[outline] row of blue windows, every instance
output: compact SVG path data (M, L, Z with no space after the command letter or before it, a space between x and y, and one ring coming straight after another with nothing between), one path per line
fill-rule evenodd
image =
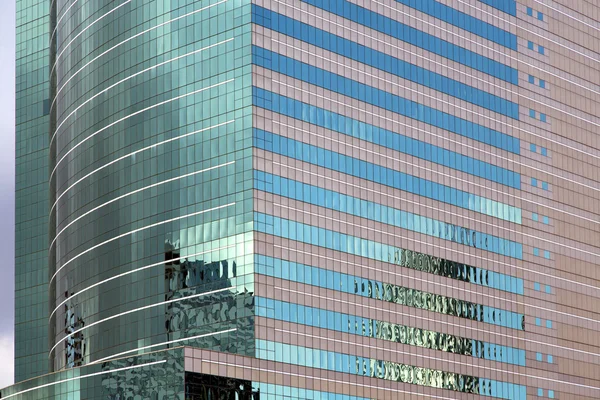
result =
M255 308L257 316L337 331L350 334L373 338L397 341L403 344L416 345L406 340L407 332L407 327L353 315L271 299L260 297L255 297ZM473 357L525 366L526 351L515 348L467 339L468 345ZM423 342L430 340L430 335L426 334L418 334L417 345L421 347L432 348ZM383 332L393 328L402 329L403 332L393 338ZM466 355L454 346L450 345L443 351ZM459 340L454 337L450 340Z
M345 0L302 0L305 2L319 8L400 40L482 72L518 86L518 70L477 53L443 40L436 36L424 32L364 8Z
M534 11L531 7L527 7L526 10L527 15L533 17L534 15ZM544 19L544 15L542 12L538 11L537 12L537 18L539 21L543 21Z
M399 264L404 267L421 270L483 286L523 295L523 279L479 268L464 265L463 271L468 270L469 275L465 277L451 274L452 271L428 271L426 267L395 262L394 258L398 248L385 244L289 220L261 213L255 213L255 229L261 232L304 243L343 252L384 262ZM283 260L267 257L256 259L257 264L264 264L267 268L263 270L265 274L273 273L275 277L291 280L295 276L307 276L304 271L311 271L311 275L314 267L306 266ZM329 280L325 274L324 283L328 289L341 290L334 283L333 274ZM402 250L402 256L407 254L408 250ZM318 285L318 279L314 284ZM441 262L447 260L437 260ZM311 280L308 284L313 284Z
M544 362L544 358L542 353L538 352L536 354L536 361L543 362ZM548 354L546 358L546 362L550 364L553 364L553 356L549 354Z
M526 400L526 386L466 375L427 368L415 367L411 365L340 353L326 350L316 349L259 339L255 339L257 358L266 360L322 369L344 373L430 387L438 388L511 400Z
M550 285L545 285L544 291L548 294L552 294L552 289ZM541 286L539 282L534 282L534 290L537 291L541 291Z
M548 216L542 216L542 220L543 224L549 225L550 221ZM539 215L536 213L532 213L532 220L536 222L539 222Z
M373 105L380 108L402 115L480 142L518 154L520 150L520 140L513 137L448 113L418 103L330 72L257 46L252 46L253 56L253 63L259 66L323 88Z
M549 183L544 181L541 181L541 188L544 190L548 191L549 189ZM538 179L536 178L531 178L531 186L536 187L538 187Z
M465 13L459 11L453 8L433 0L396 0L396 1L455 26L474 34L514 50L517 50L517 36Z
M431 218L404 211L318 187L257 170L254 170L255 188L260 190L349 214L446 240L515 258L522 259L523 245L519 243Z
M547 393L547 398L552 399L556 398L555 397L554 392L553 390L548 390ZM544 389L540 388L538 388L537 391L537 396L540 397L545 397L544 394Z
M516 11L517 9L515 0L478 0L481 2L511 15L516 16Z
M542 55L545 55L545 50L544 46L540 45L538 45L538 53ZM534 50L535 47L533 42L529 40L527 46L529 50Z
M357 43L343 38L267 9L253 5L253 21L260 25L319 47L329 51L422 85L490 110L510 117L514 119L519 119L519 108L518 104L428 70Z
M543 147L540 147L540 154L543 156L548 156L548 152L547 148ZM535 144L531 143L530 146L530 151L534 153L537 153L537 147Z
M545 89L546 87L546 81L542 79L538 79L538 84L540 88ZM535 84L536 79L533 75L529 75L528 78L528 82L532 84Z
M346 274L256 254L255 260L257 272L261 274L291 281L320 287L336 291L421 309L514 329L523 330L523 314L513 312L488 306L481 305L412 289Z
M541 318L537 317L536 316L535 322L536 326L543 326L543 321ZM552 321L550 320L545 320L545 322L544 324L546 328L551 329L552 329Z
M521 189L521 175L512 171L452 151L374 126L291 98L257 87L253 87L254 102L257 106L260 98L260 104L268 110L366 141L435 163L518 189Z
M335 152L287 138L254 128L254 146L264 150L337 171L346 174L371 181L394 188L477 212L520 224L522 219L521 209L444 185L387 168Z
M270 383L257 382L253 382L252 385L260 394L260 400L284 400L288 399L299 400L370 400L365 398L354 396L336 393L319 391L310 389L279 385Z
M547 122L547 118L546 114L542 113L539 113L539 119L540 121L545 123ZM536 119L536 111L532 109L530 109L529 112L529 116L532 118Z
M550 251L546 250L544 250L543 253L544 258L549 259L551 258L551 254ZM540 256L540 249L536 247L534 247L533 250L533 255L536 256Z

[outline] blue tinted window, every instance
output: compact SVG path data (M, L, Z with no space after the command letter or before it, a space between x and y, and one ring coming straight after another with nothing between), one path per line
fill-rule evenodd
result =
M553 363L553 356L551 355L547 355L547 362L551 364Z
M541 320L540 318L536 318L536 326L541 326Z
M555 398L554 393L554 391L552 390L548 390L548 397L549 399L553 399Z
M387 17L364 8L345 0L331 0L327 1L317 0L304 0L309 4L361 24L377 31L422 48L433 53L478 70L518 86L518 71L504 64L448 42Z
M516 0L480 0L481 2L511 15L516 16Z
M540 79L539 82L539 87L543 88L547 87L546 86L545 80Z
M544 252L544 258L549 259L550 259L550 251L546 250Z
M543 13L538 11L537 14L537 16L538 20L543 21L544 17Z
M533 75L529 75L528 79L529 83L533 84L535 83L535 79Z
M337 75L311 65L298 61L259 47L253 46L253 61L257 65L330 90L405 116L482 142L497 147L503 148L518 154L520 150L520 143L518 139L512 137L475 123L395 95L385 91L355 81L343 76Z
M543 55L545 54L545 48L543 46L539 45L538 48L538 52Z
M546 320L546 328L552 328L552 321L550 320Z
M549 294L551 294L551 286L547 285L545 285L545 292Z
M547 119L546 114L542 113L540 113L540 120L543 122L547 122Z
M536 213L532 213L532 220L537 222L538 220L538 214Z
M540 252L539 248L533 248L533 255L535 256L539 256L539 252Z
M272 152L347 174L429 198L514 222L521 223L521 209L507 205L447 186L384 167L328 150L260 130L254 128L254 146ZM256 106L261 106L259 101Z
M536 178L531 178L531 184L533 187L537 187L538 182Z
M541 155L543 156L547 156L547 148L543 147L541 147Z
M529 112L529 116L532 118L536 118L536 114L535 110L530 109Z
M542 189L545 190L549 190L549 186L548 182L543 181L542 184Z
M518 104L439 74L359 44L288 17L279 14L269 10L254 6L255 11L260 13L265 17L256 19L257 23L263 26L330 51L417 83L479 106L510 117L515 119L519 118Z
M543 223L545 224L549 224L549 217L547 216L543 216Z
M539 388L538 387L537 392L538 397L543 397L543 389Z
M542 354L538 352L537 354L536 352L536 360L539 361L543 361L543 359Z
M522 244L498 237L405 211L393 208L340 193L260 171L254 170L255 187L260 190L342 212L424 234L432 236L511 257L522 258Z
M417 268L411 260L414 255L420 259L429 258L433 262L441 262L449 265L454 272L450 275L443 274L443 276L512 293L523 294L523 279L463 264L457 264L452 261L423 255L416 255L412 252L392 246L329 230L312 226L289 220L255 212L256 229L261 232L297 241L351 254L356 255L413 269ZM299 235L305 231L315 233L314 238L310 235ZM443 273L435 270L426 272L439 275ZM518 326L519 321L511 321L512 326ZM273 272L277 278L279 269ZM295 279L291 276L284 279ZM330 289L342 290L342 288L335 288ZM398 261L392 258L398 256ZM525 329L521 327L517 329Z
M539 291L540 291L540 283L538 282L534 282L534 290Z
M536 145L532 143L531 145L530 143L530 151L535 153L537 150Z
M528 49L533 50L534 50L534 43L532 41L528 41Z
M527 15L529 16L533 16L533 9L531 7L527 7Z
M253 88L256 98L264 99L260 104L263 108L328 129L382 146L452 168L519 189L521 185L521 175L512 171L426 143L338 114L259 88ZM256 100L255 105L260 103Z

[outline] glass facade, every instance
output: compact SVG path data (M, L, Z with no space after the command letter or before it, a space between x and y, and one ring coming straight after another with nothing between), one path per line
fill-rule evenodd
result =
M142 0L104 1L81 0L17 1L17 220L15 385L0 391L2 399L311 399L352 400L403 398L593 399L600 397L599 284L595 271L600 259L598 117L600 60L598 6L588 2L509 0Z

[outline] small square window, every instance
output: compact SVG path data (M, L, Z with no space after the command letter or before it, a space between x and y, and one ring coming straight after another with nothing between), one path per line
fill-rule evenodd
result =
M553 356L551 355L547 355L547 361L549 364L553 364Z
M534 290L539 291L540 291L540 283L538 282L534 282Z
M543 223L547 225L549 224L549 217L547 216L543 216Z
M542 182L542 189L545 190L549 190L549 186L548 182Z
M533 255L535 256L539 256L539 248L533 248Z
M541 326L541 320L540 318L536 318L536 326Z
M536 118L536 115L535 110L530 109L529 112L529 116L532 118Z
M531 184L533 187L537 187L537 185L538 183L536 178L531 178Z
M544 252L544 258L549 259L550 259L550 251L546 250Z
M533 16L533 9L531 7L527 7L527 15L529 16Z
M545 147L541 147L541 155L543 156L547 156L547 149Z
M554 396L554 391L552 390L548 390L548 398L552 399L556 398Z
M540 79L539 82L539 87L545 89L546 86L545 81L545 80Z
M533 75L529 75L528 78L529 83L534 84L535 84L535 79Z
M540 121L544 122L545 123L547 122L547 118L546 114L542 113L540 113Z
M532 143L531 145L530 143L530 151L535 153L537 150L537 149L536 145Z
M544 17L543 13L538 11L537 14L537 19L541 21L545 20L544 19Z
M551 294L551 286L547 285L545 285L545 292L549 294Z
M538 53L544 55L545 53L545 48L543 46L539 45L538 46Z
M534 45L532 41L528 41L528 49L533 50L534 50Z
M546 328L547 328L551 329L552 327L552 321L550 320L546 320Z
M537 396L539 397L543 397L543 389L539 388L537 390Z
M536 359L537 361L541 361L543 360L542 355L542 354L538 352L537 354L536 352Z
M539 218L538 214L536 213L532 213L532 220L537 222Z

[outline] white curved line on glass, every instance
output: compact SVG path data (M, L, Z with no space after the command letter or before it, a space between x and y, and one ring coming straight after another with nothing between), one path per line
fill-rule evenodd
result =
M134 230L117 236L100 243L89 248L70 259L61 266L56 271L52 276L48 284L51 284L54 279L59 272L65 267L73 261L80 257L97 248L114 241L129 235L164 224L172 222L178 220L194 216L232 206L236 204L235 202L215 207L178 217L163 221L139 228Z
M135 190L117 197L97 206L90 210L84 213L73 220L57 233L52 242L50 246L49 251L58 238L66 229L79 220L105 206L129 196L157 186L199 174L212 170L233 164L236 162L232 161L226 163L211 167L201 170L186 174L149 185Z
M300 173L312 175L322 179L353 187L364 191L368 191L378 195L384 195L395 200L409 202L416 205L425 207L435 211L449 214L461 218L468 219L468 217L453 213L445 209L427 205L398 196L396 196L358 185L345 181L337 179L303 169L294 167L277 162L272 163L283 168L287 168L292 169ZM436 247L469 257L471 257L488 262L492 262L507 268L512 268L528 272L532 272L537 275L566 282L570 284L582 286L594 290L598 290L597 286L592 285L572 280L562 277L533 270L529 268L520 267L515 265L497 260L493 260L488 257L483 257L470 253L463 252L455 249L438 246L428 242L424 242L413 238L409 240L419 244ZM477 222L483 222L476 219L471 219ZM546 269L548 267L542 266Z
M133 36L117 44L94 58L83 66L67 79L67 80L57 91L51 103L50 109L51 111L54 106L57 98L59 94L70 81L84 69L92 63L116 48L146 33L165 25L189 16L203 11L226 2L229 0L222 0L216 3L191 12L184 15L165 22L148 29Z
M225 288L216 290L169 300L164 301L140 307L127 311L117 314L111 316L101 320L96 321L85 326L70 333L61 339L50 349L49 354L49 358L56 347L62 342L72 336L87 329L107 321L126 315L136 312L163 305L170 304L182 301L200 297L232 290L238 288L235 286Z
M78 0L74 0L65 11L57 21L51 35L50 42L51 43L54 36L55 35L59 25L62 20L67 14L72 7L78 2ZM49 9L51 10L53 5L56 0L52 0ZM58 14L58 9L57 12Z
M75 377L53 382L41 385L31 388L12 394L3 397L1 398L6 399L29 392L37 390L43 388L56 385L63 383L86 378L100 375L109 374L117 372L140 368L153 365L160 364L167 362L167 360L161 360L132 366L119 368L107 371L103 371L86 375Z
M227 249L234 248L235 245L226 246L212 249L167 260L166 260L145 266L132 270L116 275L102 281L93 284L75 293L71 296L67 298L57 305L51 313L48 319L49 321L57 310L63 305L77 296L95 287L99 286L103 284L130 274L136 272L160 266L168 262L179 261L192 257Z
M236 327L231 329L210 333L189 337L187 337L175 340L163 342L158 344L141 347L131 350L123 352L107 357L98 360L86 365L92 365L101 362L108 361L114 358L130 353L151 348L175 343L184 341L188 341L202 338L212 336L238 331Z
M86 137L81 141L67 151L60 159L56 164L51 172L49 182L50 182L57 168L62 161L73 151L88 140L107 129L134 116L149 110L174 101L220 86L234 81L234 79L229 79L229 80L216 84L175 97L158 103L135 112L119 119L109 124L97 131Z
M52 67L50 73L51 77L60 58L71 44L78 38L95 24L100 21L107 16L116 11L125 5L131 2L133 0L127 0L122 3L101 16L83 29L65 45L61 52L57 54L55 61ZM56 26L58 27L58 22ZM62 16L66 15L66 13Z
M172 138L166 140L143 148L135 151L126 155L120 157L92 171L76 181L72 185L68 187L59 195L54 203L51 208L49 214L50 219L52 212L60 199L64 195L75 186L90 176L99 171L122 160L135 155L141 152L157 147L161 145L197 134L203 132L226 125L231 123L236 120L230 120L225 122L221 123L205 128ZM48 247L52 247L53 243L52 244Z
M57 134L60 128L65 124L68 119L80 109L88 103L113 88L126 81L144 73L159 67L178 60L214 47L234 40L234 38L231 38L224 41L211 45L205 47L157 64L138 72L123 79L113 84L99 92L85 101L81 104L62 120L55 129L50 141L51 142Z

